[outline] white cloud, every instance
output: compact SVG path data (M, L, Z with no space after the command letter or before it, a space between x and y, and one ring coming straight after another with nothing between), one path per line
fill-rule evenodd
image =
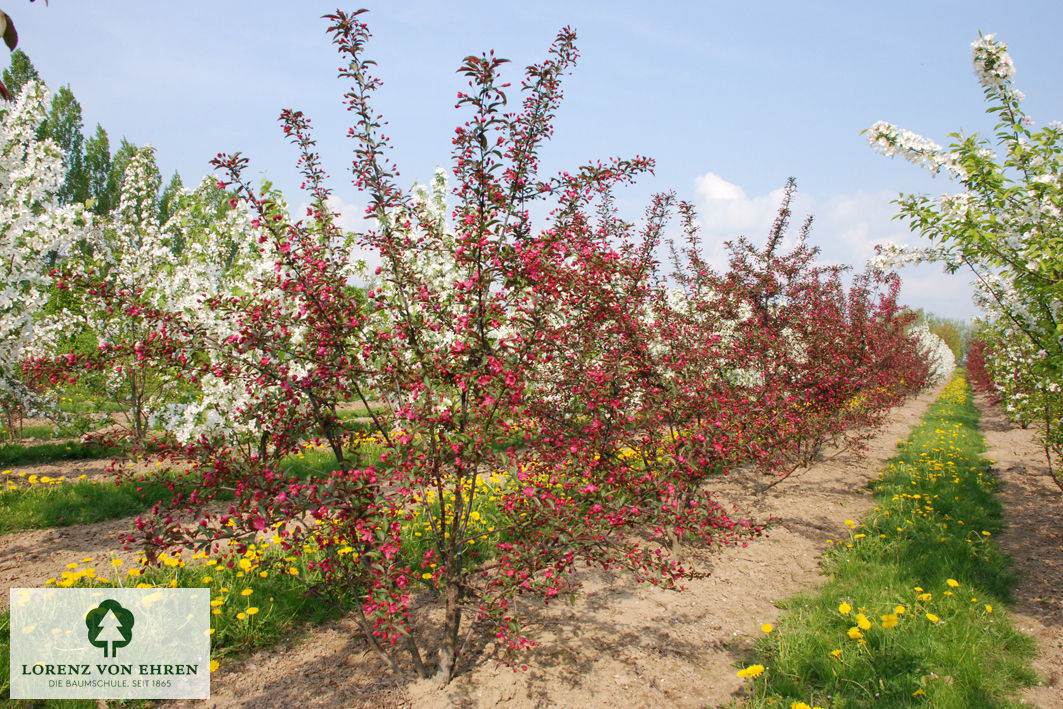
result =
M744 235L754 239L766 235L774 221L785 192L781 187L761 196L750 198L742 188L709 171L695 179L696 202L702 226L706 233L718 236L725 240ZM808 198L798 192L791 209L797 214L808 207Z
M961 320L969 320L980 311L973 305L971 295L975 288L970 284L971 274L962 272L951 275L943 272L943 267L936 264L925 264L919 266L907 267L899 272L902 279L901 301L914 308L918 307L943 317Z
M337 216L336 223L344 232L362 232L372 227L373 221L365 217L365 205L357 203L348 203L341 197L334 194L327 199L327 206ZM368 273L371 274L382 262L377 252L354 246L350 253L352 259L365 261ZM305 215L308 207L308 203L302 203L292 215Z
M338 215L337 224L345 231L362 231L368 228L370 222L365 218L365 205L345 202L341 197L334 194L328 198L327 205L332 211Z
M910 232L905 221L892 219L898 209L892 202L897 196L895 192L856 192L832 195L813 195L798 190L791 205L792 213L788 238L783 245L792 246L806 215L814 214L811 243L819 248L822 263L850 265L859 271L874 254L876 244L888 242L914 245L925 244L925 238ZM727 251L722 242L744 235L757 244L763 244L775 219L784 194L782 187L763 195L749 196L743 188L712 172L695 178L695 202L702 231L702 255L715 267L722 270L727 267ZM977 312L971 301L972 288L966 276L945 274L939 265L900 270L902 285L901 301L913 307L920 307L947 317L965 319Z
M746 200L745 192L740 187L725 180L714 173L710 172L695 179L695 188L699 196L705 200L722 200L727 201Z

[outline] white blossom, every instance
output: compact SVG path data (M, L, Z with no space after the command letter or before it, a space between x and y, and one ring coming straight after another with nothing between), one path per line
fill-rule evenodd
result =
M952 350L941 337L931 332L924 322L912 328L909 335L915 339L920 350L926 358L930 369L931 382L942 382L950 375L956 365L955 356Z
M52 355L60 335L68 330L63 312L45 315L44 307L50 296L50 270L64 264L79 241L94 243L89 217L80 206L58 207L56 195L64 178L61 151L52 141L38 139L37 130L49 107L50 95L43 83L32 80L27 82L14 102L0 101L0 284L4 284L0 292L0 404L10 412L25 414L48 414L49 403L28 388L23 381L23 364L29 357Z
M994 33L980 37L971 44L973 65L976 76L981 84L987 88L1003 91L1013 78L1015 74L1015 66L1008 52L1006 44L994 41Z

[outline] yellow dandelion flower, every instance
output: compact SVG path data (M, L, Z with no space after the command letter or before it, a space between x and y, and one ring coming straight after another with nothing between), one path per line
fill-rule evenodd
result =
M987 604L985 607L985 609L987 613L991 613L993 612L993 608L992 605Z
M856 616L857 621L857 625L860 630L869 630L871 627L871 623L862 612Z
M773 629L772 623L763 623L760 628L764 633L771 633Z
M888 614L881 616L882 624L883 629L889 629L895 627L898 623L898 619L897 615L893 614Z
M838 609L841 614L847 615L851 612L852 608L848 603L844 602L839 605Z
M840 649L834 649L836 650L832 650L830 654L834 657L836 658L840 656L842 654L842 650Z
M855 640L862 639L863 635L858 627L854 626L847 631L850 638Z
M248 596L252 594L254 589L248 588L241 591L241 595L244 596Z
M927 612L929 613L926 613L926 618L932 622L936 623L940 620L939 617L932 613Z
M740 670L736 673L739 678L755 678L765 671L764 665L755 664Z
M211 660L210 663L210 672L215 672L219 667L219 662L216 660Z
M246 611L247 615L251 616L256 614L260 611L257 607L249 607Z
M959 586L960 585L956 580L949 578L946 582L948 586L955 588Z

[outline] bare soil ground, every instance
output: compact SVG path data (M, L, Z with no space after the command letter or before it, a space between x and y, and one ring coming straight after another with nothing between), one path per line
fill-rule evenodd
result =
M100 576L110 573L110 559L117 557L124 561L123 570L130 568L137 555L133 551L121 551L120 537L132 530L132 519L119 519L90 524L29 531L0 536L0 610L6 610L9 603L9 588L44 588L48 579L59 577L69 563L94 566Z
M1013 570L1018 580L1014 595L1013 620L1020 629L1035 638L1041 651L1034 665L1042 677L1042 684L1026 691L1023 696L1027 703L1047 709L1063 706L1063 494L1050 476L1044 455L1035 430L1019 428L1006 419L1001 411L979 396L975 400L982 413L981 428L988 447L986 456L993 461L997 477L1003 484L999 492L1009 529L997 540L1014 561Z
M712 574L675 593L638 585L628 578L590 571L580 574L584 590L577 602L525 607L537 644L521 658L527 669L502 665L490 644L479 648L468 669L448 686L396 680L357 637L354 621L346 620L296 633L285 645L225 664L212 677L212 698L205 702L183 702L183 706L252 707L324 706L403 707L678 706L712 706L742 696L742 682L735 674L762 622L775 622L780 612L773 603L820 583L818 560L829 540L844 536L846 519L857 519L873 505L866 487L941 390L936 388L900 406L870 441L864 457L848 451L796 475L756 498L753 476L733 473L715 485L720 501L739 518L773 522L766 535L742 547L693 554L693 561ZM1043 707L1063 707L1063 496L1048 476L1034 432L1014 428L997 412L979 402L983 409L983 430L1003 485L1001 493L1011 527L999 540L1016 562L1016 623L1036 638L1042 650L1036 665L1046 681L1025 694L1026 702ZM6 603L7 587L40 585L72 561L93 556L99 569L111 557L115 539L130 519L65 529L0 536L0 603Z

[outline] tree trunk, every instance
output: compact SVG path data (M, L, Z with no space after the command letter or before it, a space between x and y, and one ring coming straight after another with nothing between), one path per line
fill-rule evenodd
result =
M455 579L449 582L446 589L445 622L443 644L440 651L440 664L436 676L445 684L449 683L455 675L457 670L461 616L461 588Z

